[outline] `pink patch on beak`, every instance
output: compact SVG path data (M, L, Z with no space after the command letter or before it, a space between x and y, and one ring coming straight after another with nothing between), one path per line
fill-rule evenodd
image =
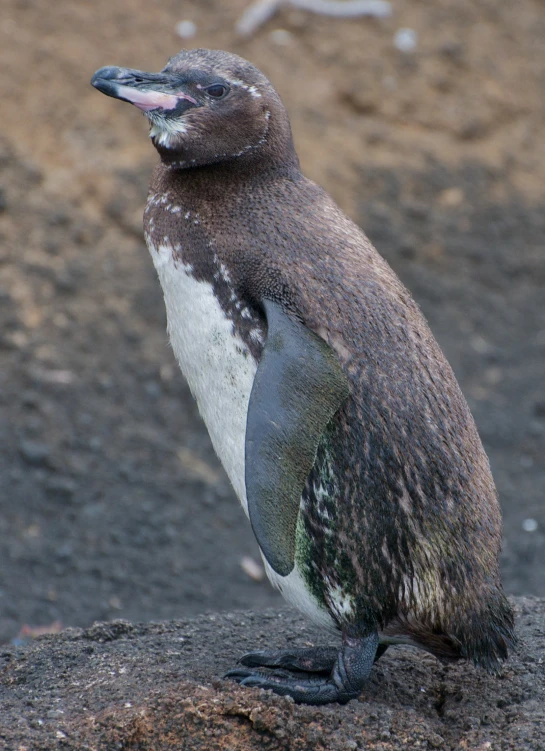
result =
M116 91L117 95L128 101L144 112L159 108L166 110L170 110L175 108L179 99L184 99L189 101L196 105L198 102L188 95L183 93L171 94L155 91L143 91L124 85L118 85Z

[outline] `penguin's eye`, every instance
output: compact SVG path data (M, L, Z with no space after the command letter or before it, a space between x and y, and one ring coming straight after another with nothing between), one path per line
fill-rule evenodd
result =
M206 88L206 91L208 95L214 98L219 99L223 98L229 91L228 87L222 84L214 84Z

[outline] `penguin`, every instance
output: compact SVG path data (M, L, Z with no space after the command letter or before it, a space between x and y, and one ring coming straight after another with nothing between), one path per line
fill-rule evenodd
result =
M101 93L134 104L149 119L151 140L160 157L152 178L144 216L144 235L164 293L170 342L220 458L257 538L268 578L288 602L321 627L340 635L340 646L252 651L225 675L243 685L260 687L307 704L345 703L359 696L376 661L391 644L412 644L444 660L465 659L494 672L515 642L512 611L502 589L498 563L501 541L501 514L489 464L467 404L453 373L413 298L360 228L347 218L324 190L301 174L286 110L269 80L248 61L225 51L194 49L180 51L159 74L118 67L103 67L90 81Z

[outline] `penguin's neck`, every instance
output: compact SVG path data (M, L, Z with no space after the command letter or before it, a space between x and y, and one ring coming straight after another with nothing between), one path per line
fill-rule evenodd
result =
M163 195L167 192L177 196L184 205L192 205L195 210L203 210L210 206L217 212L230 207L240 199L244 199L246 204L251 203L254 186L262 189L267 185L283 180L296 180L302 177L297 158L294 151L294 161L290 160L285 164L272 164L266 167L258 163L235 160L192 168L177 168L162 161L155 168L150 186L150 193L157 193Z
M264 121L264 130L259 139L252 135L252 129L248 129L246 146L230 156L224 155L212 157L218 161L206 163L202 144L198 141L185 143L171 143L168 147L160 143L160 139L152 139L162 163L166 168L182 172L191 180L198 176L201 169L210 176L204 179L221 180L224 175L231 179L238 174L244 178L252 174L265 174L270 171L283 170L300 170L299 161L294 146L290 123L283 106L278 102L269 101ZM244 120L232 123L226 120L225 126L244 127ZM214 135L201 134L209 141L208 146L214 145Z
M245 269L251 262L252 251L248 238L244 241L236 227L236 219L249 219L251 212L251 184L239 174L235 176L228 170L215 167L190 170L172 170L161 164L155 170L144 216L144 227L146 239L156 266L163 264L168 254L172 255L174 265L182 268L197 281L209 284L226 317L231 323L233 330L257 362L260 358L265 327L264 318L249 298L243 278ZM158 254L151 249L167 249Z

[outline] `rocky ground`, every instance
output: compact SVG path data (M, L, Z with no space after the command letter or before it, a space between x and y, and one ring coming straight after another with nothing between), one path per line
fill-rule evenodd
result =
M416 297L455 370L475 416L495 474L505 517L504 581L508 593L545 595L545 398L544 127L545 18L540 0L509 3L492 0L394 0L391 19L336 21L285 7L249 40L237 38L233 28L246 0L180 2L176 0L45 4L39 0L4 0L0 28L2 123L0 159L0 642L20 641L40 627L87 627L96 620L160 621L210 611L278 606L279 599L261 578L256 547L168 347L161 294L142 238L141 215L155 154L147 139L145 122L135 109L102 96L88 85L93 71L106 63L158 70L183 45L225 48L249 58L269 75L286 102L305 173L320 182L367 232ZM395 31L405 26L417 32L416 49L403 53L394 46ZM187 43L177 37L175 25L186 18L196 23L197 35Z
M321 636L289 610L208 615L182 621L134 625L121 621L99 624L87 630L69 629L60 635L43 637L27 648L9 647L0 651L0 748L12 751L66 749L73 751L248 751L392 751L426 749L466 751L538 751L545 748L545 601L522 597L516 601L518 629L523 642L500 676L494 678L465 664L441 665L435 658L409 648L391 648L375 667L368 685L359 699L345 706L305 707L258 689L245 689L218 679L244 651L257 647L314 644Z

